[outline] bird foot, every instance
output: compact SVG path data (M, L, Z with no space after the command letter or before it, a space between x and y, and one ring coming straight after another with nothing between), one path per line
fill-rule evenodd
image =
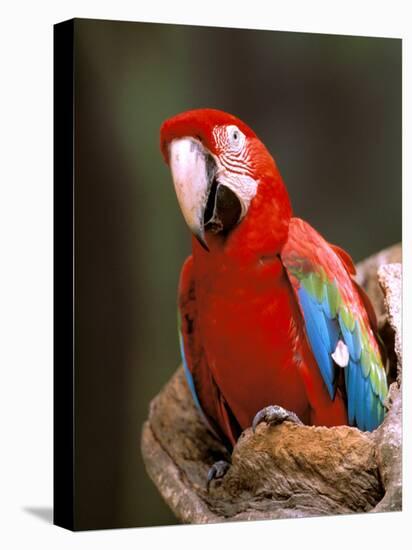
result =
M257 427L261 422L265 422L270 425L275 425L283 423L285 421L289 421L299 425L303 425L302 421L299 418L295 413L287 410L281 407L276 405L271 405L273 406L268 406L259 411L255 416L253 420L252 425L253 432L255 432Z
M226 461L222 460L215 462L211 467L208 472L207 479L207 490L209 490L209 487L212 480L217 479L224 477L224 476L230 467L230 463Z

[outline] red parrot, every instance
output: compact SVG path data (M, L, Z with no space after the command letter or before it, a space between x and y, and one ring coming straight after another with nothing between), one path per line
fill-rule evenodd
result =
M273 158L254 132L242 121L230 114L212 109L200 109L182 113L165 121L161 128L161 151L170 169L181 211L192 233L192 254L182 266L178 295L179 329L182 357L187 379L195 401L211 429L231 448L243 429L263 421L276 423L286 419L311 425L334 426L348 424L371 432L382 422L385 413L384 402L388 389L383 356L378 339L376 317L367 296L351 277L356 273L351 258L344 250L329 243L306 222L293 216L289 196Z

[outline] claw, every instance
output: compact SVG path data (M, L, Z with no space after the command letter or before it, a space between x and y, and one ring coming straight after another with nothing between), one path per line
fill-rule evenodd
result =
M297 415L293 412L285 409L279 406L273 405L275 406L268 406L259 411L255 416L252 423L252 429L254 434L257 427L261 422L265 422L271 425L275 425L283 423L285 421L289 421L301 425L303 424Z
M230 466L230 464L223 460L221 460L214 463L209 470L207 476L207 490L209 490L209 486L212 480L221 478L225 475L228 470Z

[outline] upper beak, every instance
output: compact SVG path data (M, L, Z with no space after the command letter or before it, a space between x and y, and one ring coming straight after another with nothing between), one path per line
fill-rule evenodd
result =
M209 250L205 238L204 217L207 200L217 168L212 157L199 141L188 137L173 140L170 144L169 153L169 164L171 169L172 177L179 204L186 222L193 233L205 249Z
M199 141L189 137L172 140L169 150L169 163L179 204L185 219L190 229L204 248L209 251L205 236L205 229L210 232L224 235L238 223L242 214L242 204L238 196L229 186L228 182L224 183L221 173L218 179L217 163L212 155Z

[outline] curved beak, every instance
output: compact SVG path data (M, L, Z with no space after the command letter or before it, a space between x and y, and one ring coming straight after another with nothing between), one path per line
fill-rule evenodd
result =
M205 239L204 218L204 214L209 193L216 171L216 166L213 159L200 142L192 138L187 137L176 139L171 142L169 150L169 163L176 193L181 210L187 224L192 232L197 238L202 246L208 251L208 247Z
M205 236L205 230L216 233L229 231L240 219L242 210L240 201L236 194L228 187L217 180L217 165L211 153L197 140L190 137L185 137L172 140L169 147L169 163L179 204L186 222L192 232L196 237L205 250L209 250Z

